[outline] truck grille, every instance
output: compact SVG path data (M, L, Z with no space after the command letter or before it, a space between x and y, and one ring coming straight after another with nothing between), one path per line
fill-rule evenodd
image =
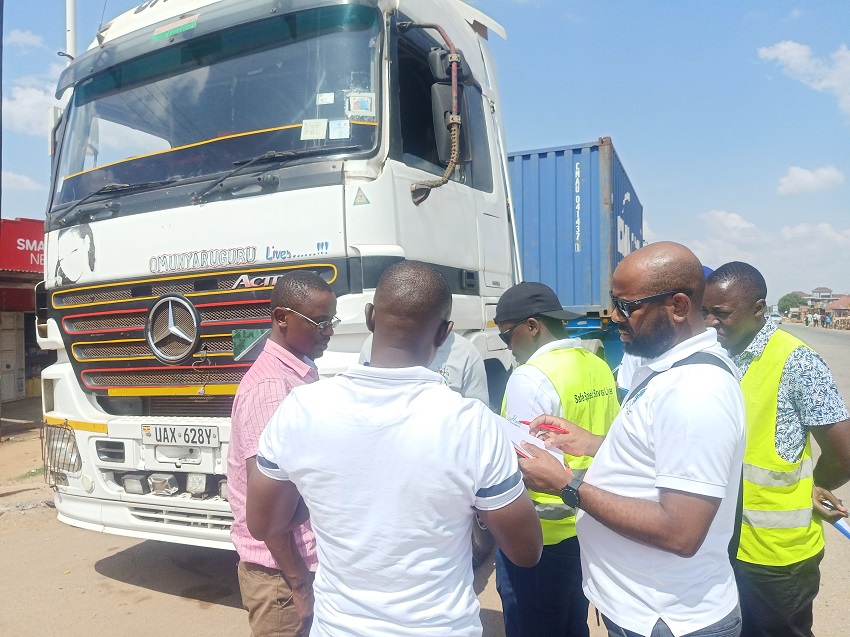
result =
M95 397L107 413L119 415L194 416L229 417L236 388L258 352L255 346L248 357L234 361L232 332L237 329L255 331L248 342L256 343L270 323L269 297L274 283L281 274L294 269L310 269L333 285L338 276L337 266L329 263L275 265L239 270L200 272L129 281L60 288L50 293L50 313L61 329L72 366L84 390ZM150 310L163 295L181 295L198 313L197 333L200 339L187 361L174 365L157 360L146 339L145 326ZM168 339L160 337L157 345L160 351L168 349ZM168 322L159 334L168 333L172 325ZM180 317L175 314L172 319L179 324Z
M138 521L166 525L210 529L228 532L233 522L232 514L204 512L195 509L183 508L176 506L158 506L134 505L130 507L130 514Z
M222 384L238 384L251 364L243 364L224 369L209 366L191 367L164 367L152 369L139 368L128 370L94 370L83 372L83 383L91 389L118 387L155 387Z

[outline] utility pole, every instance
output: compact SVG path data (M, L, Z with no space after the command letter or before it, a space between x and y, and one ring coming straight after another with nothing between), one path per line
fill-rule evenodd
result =
M77 46L77 39L76 34L77 30L76 19L76 0L66 0L66 42L65 53L71 57L66 59L69 65L72 58L76 56Z

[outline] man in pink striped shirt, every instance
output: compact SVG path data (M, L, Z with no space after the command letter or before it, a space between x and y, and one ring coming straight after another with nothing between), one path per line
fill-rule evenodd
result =
M309 633L313 612L312 582L317 563L314 537L309 521L282 537L258 541L252 537L246 526L245 504L248 475L255 470L259 437L282 401L294 387L319 380L313 360L322 355L336 326L336 298L327 282L313 272L298 270L280 276L271 295L271 332L263 350L240 384L233 404L231 437L227 462L229 497L234 517L230 535L239 555L238 575L243 604L249 614L249 624L254 637L302 637Z

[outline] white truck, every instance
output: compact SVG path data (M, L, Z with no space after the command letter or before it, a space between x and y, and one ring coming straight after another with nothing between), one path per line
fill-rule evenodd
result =
M319 364L322 375L334 374L355 362L365 337L364 310L385 267L402 259L417 259L439 267L453 287L455 330L477 345L495 385L503 381L512 360L492 324L496 301L519 274L507 183L506 159L495 70L486 39L502 27L460 0L148 0L103 27L94 43L61 74L56 96L71 96L53 132L52 186L47 213L44 300L36 321L40 345L57 352L58 361L42 373L45 474L54 491L59 519L74 526L135 537L231 549L225 472L233 396L268 327L270 290L281 273L304 267L323 275L338 296L339 327Z

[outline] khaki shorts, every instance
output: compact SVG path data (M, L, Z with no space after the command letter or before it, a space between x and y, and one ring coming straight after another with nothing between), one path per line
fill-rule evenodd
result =
M238 579L244 608L248 611L249 624L253 637L294 637L299 623L298 616L292 598L292 592L279 570L240 561L238 565Z

